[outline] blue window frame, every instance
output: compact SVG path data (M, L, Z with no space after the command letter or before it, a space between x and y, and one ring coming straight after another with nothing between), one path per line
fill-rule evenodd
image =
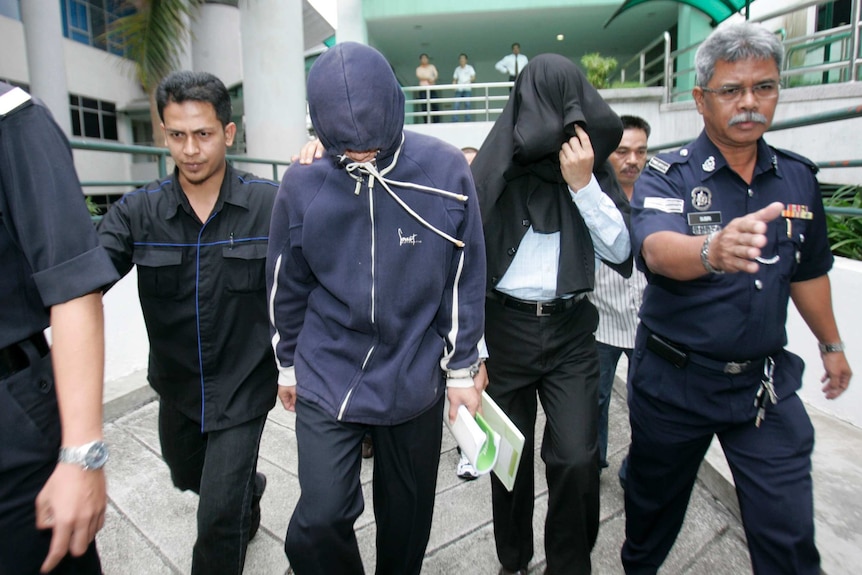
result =
M107 51L120 56L125 55L122 46L116 42L108 40L106 33L114 21L135 11L134 7L130 3L119 0L60 0L63 34L66 38Z

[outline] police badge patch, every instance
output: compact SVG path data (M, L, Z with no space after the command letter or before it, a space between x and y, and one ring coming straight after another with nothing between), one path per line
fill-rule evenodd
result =
M691 201L694 208L699 211L707 211L711 206L711 191L707 188L703 186L697 186L691 190Z

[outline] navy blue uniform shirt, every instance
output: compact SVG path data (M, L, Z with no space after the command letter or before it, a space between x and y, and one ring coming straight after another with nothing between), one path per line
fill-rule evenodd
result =
M758 141L757 161L750 186L730 168L717 148L703 131L698 139L679 150L654 157L636 183L632 203L632 249L638 265L649 277L639 318L646 328L688 349L723 361L757 359L776 352L786 345L785 323L791 282L809 280L826 274L831 268L833 260L826 233L826 222L814 163L800 156L768 146L762 138ZM725 226L732 220L765 207L775 201L782 202L794 215L779 217L768 225L768 242L761 255L763 260L757 273L707 274L690 281L677 281L649 272L640 253L643 240L652 233L665 231L704 236Z
M118 276L102 248L87 210L74 166L71 150L65 136L42 105L30 101L5 114L0 114L0 303L0 349L45 330L49 324L50 306L66 302L100 289L116 280ZM11 86L0 82L0 95L11 91Z
M98 227L100 238L121 275L128 273L134 263L137 267L139 294L150 343L148 380L159 396L191 419L201 422L203 432L231 427L266 413L275 404L277 374L270 340L265 290L265 260L272 207L277 187L274 182L238 172L228 165L219 197L207 222L199 222L175 175L128 194L112 206Z

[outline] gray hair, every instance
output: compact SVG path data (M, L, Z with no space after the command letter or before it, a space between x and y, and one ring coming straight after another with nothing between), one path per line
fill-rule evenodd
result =
M773 59L780 71L784 55L784 47L776 36L760 25L747 22L743 22L716 29L698 48L695 59L698 86L706 87L713 75L715 67L717 61L721 60L732 63L740 60L755 59Z

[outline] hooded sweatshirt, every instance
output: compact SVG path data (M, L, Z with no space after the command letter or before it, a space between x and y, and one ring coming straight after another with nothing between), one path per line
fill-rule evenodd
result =
M267 263L267 276L273 343L283 384L291 384L295 376L298 397L318 405L340 420L377 425L393 425L412 419L437 403L445 388L444 376L465 381L478 358L477 347L484 324L485 256L480 214L469 168L460 150L432 137L403 131L404 96L387 61L376 51L359 43L340 43L322 55L313 66L308 77L309 110L314 128L327 151L327 157L310 165L293 164L285 173L274 207ZM358 152L377 150L376 161L361 164L344 156L347 150Z

